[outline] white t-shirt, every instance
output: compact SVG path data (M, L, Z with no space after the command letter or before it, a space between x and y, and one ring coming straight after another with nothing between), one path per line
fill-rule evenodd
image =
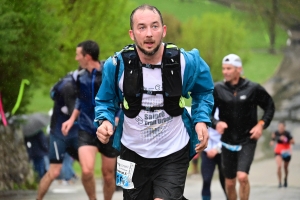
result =
M134 118L129 118L124 115L123 132L121 140L122 144L139 155L146 158L158 158L166 156L180 150L188 144L189 136L182 120L182 116L172 117L167 114L164 110L156 110L153 112L143 110ZM162 91L162 80L161 69L150 69L143 67L143 83L145 90L156 91ZM143 106L149 106L162 107L164 102L162 94L153 95L143 94L142 103ZM181 70L182 82L185 66L185 62L184 57L181 53ZM122 92L123 90L123 83L124 73L123 73L119 82L119 86Z

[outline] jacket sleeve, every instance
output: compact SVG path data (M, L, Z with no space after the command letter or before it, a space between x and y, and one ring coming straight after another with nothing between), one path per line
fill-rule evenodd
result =
M115 80L115 74L116 68L114 64L113 66L112 60L110 57L105 63L103 67L102 74L102 82L95 99L96 106L95 107L95 117L94 124L97 128L98 126L97 121L106 119L107 120L114 125L115 121L114 116L115 116L116 108L116 101Z
M213 92L214 86L212 78L209 67L202 58L201 58L197 49L193 49L192 51L187 52L183 52L186 64L184 75L184 79L183 86L189 91L192 98L192 105L191 105L193 125L199 122L205 122L209 126L211 126L211 122L210 117L214 102L213 96ZM186 93L186 90L182 92Z
M264 127L264 129L268 127L274 115L275 110L275 106L272 98L268 93L262 86L258 85L257 88L257 92L256 99L257 103L264 111L264 113L261 119L262 120L265 122Z

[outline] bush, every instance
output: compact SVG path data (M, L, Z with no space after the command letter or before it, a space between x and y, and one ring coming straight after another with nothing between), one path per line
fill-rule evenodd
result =
M210 66L214 81L222 80L221 66L221 62L224 56L228 54L233 53L237 54L243 58L247 55L245 40L246 36L246 32L244 26L234 19L232 17L230 14L206 14L200 19L196 18L192 18L183 24L182 32L182 36L180 41L180 45L188 50L195 48L199 49L201 56L207 63Z
M177 44L181 37L182 33L182 24L174 15L166 13L161 14L163 15L164 23L167 27L167 33L165 38L164 39L165 43L166 42Z

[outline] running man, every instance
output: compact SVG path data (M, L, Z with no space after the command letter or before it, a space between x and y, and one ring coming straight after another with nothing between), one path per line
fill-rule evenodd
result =
M213 83L209 68L199 54L198 50L194 49L188 52L181 49L174 45L163 43L167 30L160 12L156 7L148 5L142 5L133 10L130 19L131 29L128 34L135 44L127 46L123 51L108 59L105 63L103 72L104 79L96 98L96 113L95 124L99 126L97 130L98 139L103 143L109 142L113 132L115 106L115 102L122 102L122 114L116 131L114 135L114 147L120 150L120 156L117 160L117 184L123 187L123 196L125 200L141 199L145 200L178 199L183 199L184 187L190 159L198 152L202 151L207 145L208 136L207 127L211 125L210 116L213 105ZM192 98L192 119L184 107L183 97L189 98L189 91Z
M78 125L74 125L67 136L63 135L61 129L62 123L66 121L70 116L74 108L77 95L77 90L76 81L78 77L78 70L74 71L74 72L67 75L58 82L52 89L50 94L54 102L53 112L51 118L50 129L50 133L49 156L50 164L49 169L40 181L37 194L37 200L42 200L49 188L51 184L60 174L65 156L67 152L74 158L78 160Z
M222 72L224 77L224 81L215 84L214 97L215 103L213 113L214 114L215 107L219 109L219 120L212 119L215 129L222 135L221 140L223 145L221 154L222 158L222 163L227 195L229 200L237 200L236 183L236 179L240 182L239 196L241 200L248 200L249 198L250 186L248 178L249 171L253 160L257 141L261 137L263 129L268 127L273 117L275 109L274 103L271 97L263 87L256 83L241 77L242 69L242 62L239 56L233 54L229 54L222 59ZM257 116L257 106L261 107L264 111L262 118L258 121Z
M116 159L118 152L113 148L111 143L104 144L99 141L96 136L96 127L92 124L95 117L94 112L95 100L95 96L102 82L102 64L98 59L100 50L98 44L93 41L87 40L77 45L76 52L76 60L83 69L79 75L78 80L79 94L76 100L75 108L70 118L62 124L62 131L66 136L77 118L79 126L78 139L79 150L78 150L82 174L81 178L86 192L90 200L96 200L96 188L94 174L94 169L96 154L100 151L102 162L102 175L104 180L103 187L104 200L111 200L115 189L115 171Z

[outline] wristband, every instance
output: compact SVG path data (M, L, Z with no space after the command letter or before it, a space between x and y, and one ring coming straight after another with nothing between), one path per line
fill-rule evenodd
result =
M265 123L263 120L259 120L258 124L262 125L263 127Z

